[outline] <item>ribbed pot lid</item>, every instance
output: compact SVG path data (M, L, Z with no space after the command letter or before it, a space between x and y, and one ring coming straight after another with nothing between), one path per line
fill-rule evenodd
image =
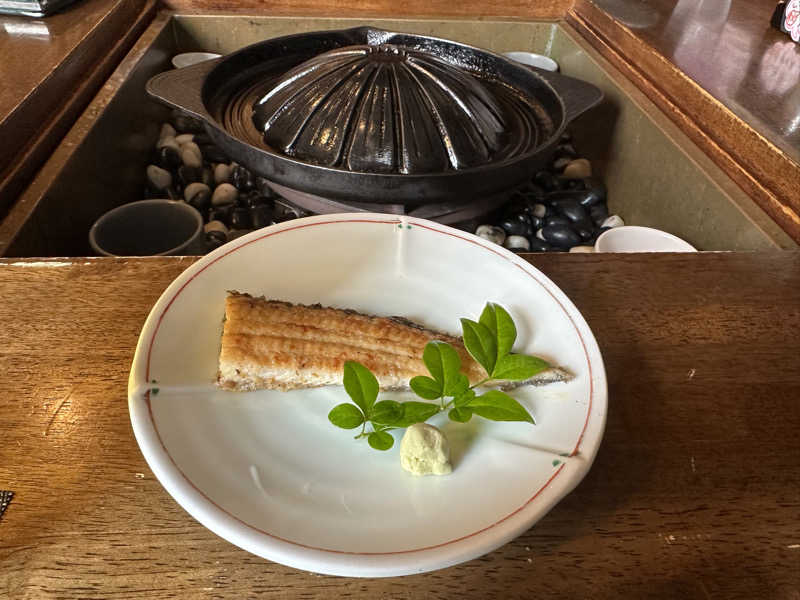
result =
M462 204L498 194L524 182L547 161L560 134L571 120L601 100L602 92L592 85L559 74L533 70L487 51L439 38L361 27L352 29L303 33L263 41L220 59L162 73L148 80L147 90L153 97L202 119L210 138L234 160L279 185L329 199L410 206L438 203Z
M254 106L253 120L268 146L290 157L320 165L364 172L413 174L432 173L483 165L501 156L506 158L519 144L512 139L530 131L509 130L508 109L487 84L468 72L440 59L431 53L391 44L349 46L324 53L289 70Z

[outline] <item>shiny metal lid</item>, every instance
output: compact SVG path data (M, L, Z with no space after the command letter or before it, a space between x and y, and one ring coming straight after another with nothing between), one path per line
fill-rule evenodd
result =
M479 166L510 155L529 144L542 124L537 124L531 110L504 91L429 52L393 44L349 46L326 52L300 64L275 81L272 89L255 103L253 121L269 147L287 156L314 164L360 172L412 174L433 173Z
M327 199L409 207L433 204L464 205L496 196L523 182L544 164L568 122L601 100L602 93L592 85L558 74L530 69L484 50L438 38L360 27L354 29L305 33L265 40L223 58L155 75L146 86L151 96L203 119L208 136L232 159L275 184Z

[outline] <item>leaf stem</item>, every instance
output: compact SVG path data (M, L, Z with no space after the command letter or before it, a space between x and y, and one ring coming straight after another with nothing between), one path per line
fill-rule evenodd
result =
M488 382L491 381L491 377L487 377L482 380L469 387L470 390L475 388Z

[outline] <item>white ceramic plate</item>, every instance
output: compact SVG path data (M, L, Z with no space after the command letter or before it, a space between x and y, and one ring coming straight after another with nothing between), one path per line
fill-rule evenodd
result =
M257 555L304 570L350 576L394 576L447 567L489 552L524 532L579 483L590 467L603 435L607 402L605 374L600 352L587 324L567 297L538 270L505 249L469 234L424 220L398 216L362 213L318 216L286 222L240 237L193 264L169 286L152 310L141 333L129 381L129 407L135 436L149 465L163 486L193 517L221 537ZM459 333L459 316L477 318L487 300L499 302L511 312L519 330L516 350L537 354L575 373L574 381L537 388L522 388L513 393L535 416L539 425L488 422L475 418L466 426L434 420L446 430L452 447L454 472L446 477L415 477L401 470L397 446L383 454L326 421L330 408L347 399L342 387L288 392L227 393L214 387L225 294L232 289L289 301L346 307L377 315L401 315L435 329ZM399 392L382 397L411 398Z

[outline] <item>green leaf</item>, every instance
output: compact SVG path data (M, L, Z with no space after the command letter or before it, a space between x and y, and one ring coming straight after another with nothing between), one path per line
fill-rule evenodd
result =
M401 404L403 411L402 417L394 426L399 428L408 427L414 424L424 422L431 417L439 412L440 409L438 404L414 401L409 401Z
M484 418L495 421L523 421L535 424L534 419L522 405L510 396L498 390L491 390L470 400L467 406L476 414Z
M411 389L419 396L428 400L434 400L439 398L443 395L442 388L442 384L427 376L415 376L409 382Z
M476 395L475 391L471 389L468 389L463 392L455 396L453 402L455 407L463 407L467 405Z
M379 387L377 380L373 374L363 365L355 361L347 361L344 366L343 383L347 393L353 401L362 411L365 415L369 415L371 409L378 395Z
M364 421L364 416L359 408L352 404L348 403L344 403L336 406L329 412L328 417L329 421L338 427L345 429L352 429L361 425Z
M496 355L498 360L510 352L516 339L517 333L513 320L507 311L501 306L497 304L489 302L486 305L478 321L485 326L492 333L495 338L497 347L497 353Z
M423 352L423 361L435 381L440 384L443 394L447 396L452 395L449 390L456 386L459 379L461 364L461 360L457 352L450 344L437 340L427 343Z
M462 373L458 373L456 377L450 382L449 386L445 391L445 396L453 397L466 392L469 388L469 381L467 376Z
M391 400L384 400L377 403L373 406L369 415L369 419L374 423L394 426L403 416L404 412L401 403Z
M497 357L497 346L495 338L491 331L485 325L465 318L461 319L464 343L468 352L478 363L482 365L489 375L493 372Z
M473 415L473 411L469 408L463 407L457 407L450 410L448 414L450 420L461 423L465 423L469 421Z
M394 443L394 438L388 433L384 431L376 431L369 434L367 441L372 448L383 451L390 449Z
M549 363L537 357L518 354L509 354L499 359L492 374L492 379L516 381L522 381L528 379L550 367Z

